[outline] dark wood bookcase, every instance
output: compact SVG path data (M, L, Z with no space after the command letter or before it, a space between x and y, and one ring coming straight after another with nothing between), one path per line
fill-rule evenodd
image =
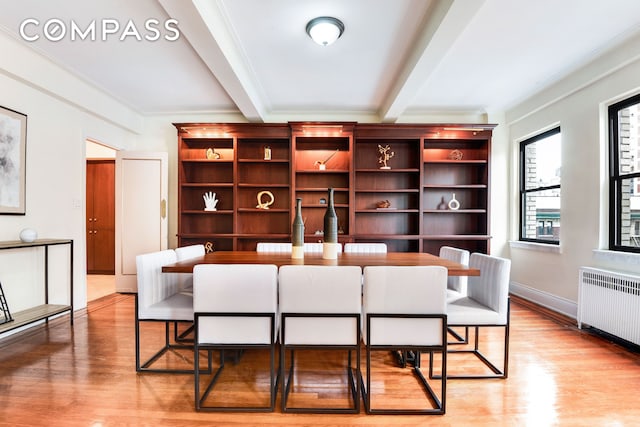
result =
M258 241L289 241L296 198L301 198L306 242L321 242L323 237L323 219L328 201L328 188L334 188L334 201L339 220L339 242L385 242L390 251L437 253L442 245L451 245L485 253L489 251L490 148L493 125L389 124L359 124L351 122L293 122L285 124L176 124L179 139L178 174L178 245L212 242L216 250L254 250ZM219 200L216 211L205 211L203 197L206 192L214 192ZM379 146L388 146L393 155L388 161L388 169L381 168ZM266 194L258 201L258 193L269 191L275 199L268 209L257 209L258 204L270 200ZM454 194L460 208L451 210L448 205ZM209 148L215 153L215 158L206 158Z

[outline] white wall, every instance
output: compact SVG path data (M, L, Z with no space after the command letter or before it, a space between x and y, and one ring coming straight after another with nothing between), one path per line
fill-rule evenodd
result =
M510 213L509 237L516 241L518 237L518 141L557 124L561 126L562 142L562 161L561 240L559 252L540 251L536 245L518 245L510 248L512 262L512 291L575 317L578 294L578 268L585 265L628 270L640 272L640 263L629 264L629 258L622 260L614 256L607 261L594 255L594 250L605 249L608 241L607 145L606 106L623 97L640 91L640 34L542 92L508 111L506 117L509 129L508 143L511 154L505 166L511 168Z
M28 227L36 230L40 238L61 238L74 240L74 308L83 308L86 304L85 218L85 191L86 181L85 140L89 138L120 148L135 146L143 119L135 112L24 47L17 41L0 33L0 105L27 114L26 173L26 215L0 215L0 241L18 240L20 230ZM43 249L0 251L0 279L12 313L43 302ZM65 270L68 260L63 253L50 264L55 273L51 285L51 303L68 303L68 274Z

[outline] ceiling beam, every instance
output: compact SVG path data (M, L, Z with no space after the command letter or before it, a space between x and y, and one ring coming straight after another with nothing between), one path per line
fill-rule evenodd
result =
M193 0L158 0L170 17L178 20L181 34L185 37L196 52L245 117L252 122L263 122L266 112L265 107L249 68L239 52L231 32L220 0L211 1Z
M414 98L428 80L431 74L438 66L465 28L484 4L485 0L434 0L426 15L422 31L414 43L414 47L394 85L381 105L379 115L382 122L395 122L411 103Z

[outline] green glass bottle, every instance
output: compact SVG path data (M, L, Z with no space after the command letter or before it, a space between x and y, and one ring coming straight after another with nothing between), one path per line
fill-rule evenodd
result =
M304 254L304 224L302 216L302 198L296 198L296 210L292 227L292 258L303 258Z
M334 205L334 188L328 188L328 205L324 217L324 223L323 238L324 242L323 247L323 258L328 259L335 259L337 256L338 232L338 220Z

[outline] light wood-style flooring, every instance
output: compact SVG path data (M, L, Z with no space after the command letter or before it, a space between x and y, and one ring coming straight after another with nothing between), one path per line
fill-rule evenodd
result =
M447 386L447 413L442 416L396 416L366 415L363 408L359 415L316 415L282 414L278 408L274 413L199 413L194 410L193 379L192 375L136 374L134 366L134 299L132 295L115 294L90 303L87 309L76 313L75 324L72 329L66 316L0 341L0 426L103 426L141 425L158 426L237 426L241 425L336 426L352 425L371 426L634 426L640 425L640 354L583 331L561 320L552 318L516 300L512 301L511 352L509 378L505 380L449 380ZM342 385L339 376L329 380L320 369L337 366L343 359L326 352L312 352L301 358L307 369L296 374L307 382L308 400L340 402ZM376 388L407 401L420 393L408 386L410 379L387 352L376 356L374 361L380 375L376 381ZM264 377L246 365L264 359L248 351L237 366L231 364L230 373L238 376L224 387L230 397L247 401L256 398L256 389L264 386ZM450 356L448 367L452 370L466 366L466 362ZM186 354L166 363L188 364L192 359ZM160 330L153 325L144 331L148 341ZM499 337L491 335L492 347L498 347ZM147 354L153 348L152 342L143 347Z

